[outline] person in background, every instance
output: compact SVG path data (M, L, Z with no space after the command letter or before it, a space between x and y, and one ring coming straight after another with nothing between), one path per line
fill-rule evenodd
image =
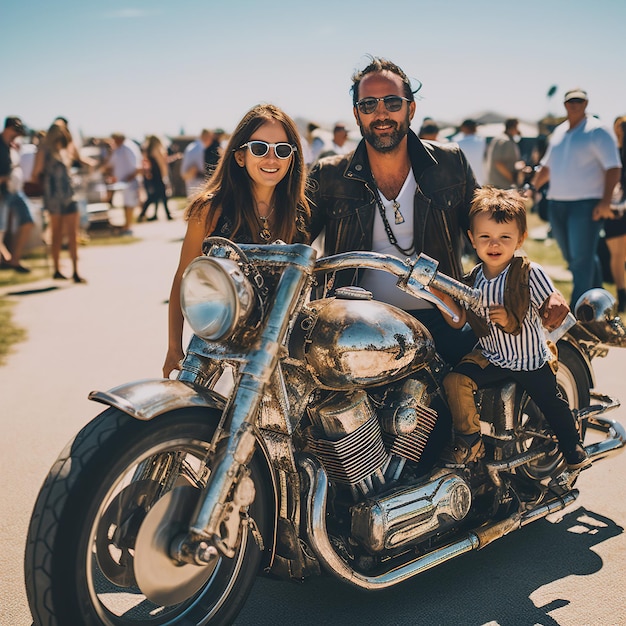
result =
M205 151L212 142L213 138L213 132L207 129L203 129L198 139L190 143L184 150L180 170L180 174L185 182L187 195L188 199L192 198L203 186L206 180L205 161L204 159Z
M150 205L154 204L154 213L152 217L147 218L149 222L157 219L157 215L159 203L163 204L167 220L173 219L168 208L168 197L169 175L167 153L160 139L155 135L150 135L147 140L145 151L146 163L144 170L144 183L147 197L142 207L138 220L142 222Z
M213 131L213 137L211 142L204 152L204 170L207 178L211 176L217 167L219 160L223 154L222 143L225 134L223 129L218 128Z
M604 227L606 245L609 251L611 276L615 285L618 302L618 311L622 313L626 312L626 274L625 270L626 258L626 213L624 209L626 202L626 139L626 115L615 118L614 128L622 166L619 187L615 190L618 197L613 197L617 204L618 209L612 209L612 217L605 220Z
M423 140L434 141L439 141L439 133L440 129L438 124L431 118L424 118L422 125L419 130L418 137Z
M202 254L202 241L212 234L241 243L267 243L279 239L288 243L299 242L310 243L307 227L309 219L309 205L305 194L306 168L302 154L298 130L293 120L279 108L270 104L259 104L246 113L231 136L215 172L191 203L187 212L187 229L182 246L179 263L173 281L169 300L168 321L168 349L163 368L163 377L169 377L172 371L177 369L184 354L182 345L183 319L180 303L180 287L183 272L191 261Z
M520 138L519 123L518 118L510 118L504 121L504 133L492 139L487 148L485 164L485 176L487 184L503 189L516 188L521 182L521 172L525 165L522 160L518 142Z
M41 180L43 188L43 208L48 212L52 236L51 251L54 268L53 279L58 280L66 280L67 276L60 271L60 254L64 235L66 238L73 269L73 282L78 283L86 283L85 279L81 277L78 271L78 245L77 241L79 222L79 209L71 176L72 156L68 149L72 141L71 135L64 124L55 121L48 130L36 158L32 176L33 180Z
M331 156L337 154L346 154L351 151L352 148L348 142L348 131L346 125L342 122L337 122L333 129L333 139L331 145L320 153L318 158L322 158L326 156Z
M140 150L136 143L126 138L123 133L117 132L111 134L113 149L103 169L112 171L111 182L125 184L122 190L125 221L121 235L131 236L135 209L139 204L139 178L142 171L142 158Z
M304 151L305 164L309 169L318 159L320 154L324 148L325 144L323 139L319 134L319 125L313 122L307 123L307 130L303 149Z
M21 263L22 252L34 225L34 221L30 207L22 191L24 179L20 163L20 158L18 146L15 140L27 133L20 117L10 116L5 119L4 128L0 135L0 269L9 269L21 273L29 273L30 269ZM11 221L14 221L10 249L4 243L5 233Z
M597 252L603 221L613 216L610 206L613 192L621 174L621 163L616 141L610 131L597 119L586 114L588 99L587 93L578 87L567 92L563 99L568 119L556 127L549 139L548 147L528 191L533 192L548 182L548 209L551 231L572 274L573 282L571 302L572 309L582 294L589 289L602 286L600 264Z
M471 119L467 119L462 122L458 133L451 139L461 147L469 162L477 182L480 185L485 184L484 163L486 147L486 139L477 134L477 124L475 120Z
M480 429L480 418L474 397L477 388L511 378L524 388L542 412L557 438L559 447L570 470L586 468L591 462L581 442L573 415L557 386L555 358L547 342L540 314L541 308L556 290L545 270L539 265L515 254L521 247L527 235L525 201L516 190L502 190L489 186L476 191L469 215L470 225L469 236L481 262L470 273L472 286L481 292L480 303L471 309L480 347L465 357L443 381L452 414L455 439L441 457L444 462L459 465L475 462L484 457L485 451ZM439 293L440 297L459 318L455 323L444 311L444 316L454 328L464 324L469 314L467 309L445 294ZM520 285L527 285L525 293L520 293Z

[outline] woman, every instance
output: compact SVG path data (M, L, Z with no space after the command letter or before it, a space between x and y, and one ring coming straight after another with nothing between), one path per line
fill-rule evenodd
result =
M612 220L606 219L604 227L606 244L610 254L610 265L611 273L616 288L618 301L618 311L622 313L626 312L626 274L625 270L626 258L626 214L622 211ZM622 169L620 181L622 192L622 201L626 199L623 194L626 189L626 173L624 168L626 164L626 144L625 140L626 122L626 116L617 117L614 123L614 129L617 139L622 165Z
M144 175L144 180L147 196L137 221L142 221L145 217L148 208L151 204L155 204L154 215L147 220L149 221L156 220L159 202L163 203L167 219L171 221L172 217L167 206L167 192L166 188L169 183L168 174L168 165L166 151L160 139L155 134L148 137L145 153L148 164L147 170Z
M77 240L80 216L70 172L72 157L68 148L73 144L71 135L63 124L55 122L49 128L37 155L32 175L32 181L41 180L43 189L43 207L49 215L52 236L51 249L54 268L53 279L66 281L67 277L60 271L60 255L64 233L67 239L68 249L73 267L73 279L75 283L86 283L85 279L78 274Z
M169 302L168 331L168 349L162 373L166 378L177 368L184 355L182 346L183 318L180 306L180 285L183 272L190 262L200 254L203 240L211 234L228 238L239 243L266 243L279 239L289 243L310 241L307 229L309 207L305 195L306 172L297 128L293 120L277 107L269 104L260 104L251 109L240 122L232 135L214 174L206 183L204 189L193 199L186 216L188 222L179 262L173 281Z

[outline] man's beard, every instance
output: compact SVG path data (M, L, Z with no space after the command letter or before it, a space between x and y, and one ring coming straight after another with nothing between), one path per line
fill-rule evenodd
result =
M390 120L380 120L373 122L367 127L361 123L360 130L363 138L376 150L383 153L392 151L399 145L403 138L407 135L410 121L407 116L405 120L400 123ZM391 129L384 136L376 133L374 129L379 125L391 125Z

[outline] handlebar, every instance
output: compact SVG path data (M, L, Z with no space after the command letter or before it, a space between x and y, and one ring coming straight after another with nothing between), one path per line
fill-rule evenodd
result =
M456 322L457 318L444 303L427 288L430 285L458 300L475 304L479 302L479 291L460 282L455 279L437 271L438 262L425 254L421 253L413 263L408 259L404 261L394 256L364 251L353 251L319 259L316 263L314 272L319 273L324 273L353 268L378 270L387 272L398 278L397 287L415 297L424 299L445 310Z

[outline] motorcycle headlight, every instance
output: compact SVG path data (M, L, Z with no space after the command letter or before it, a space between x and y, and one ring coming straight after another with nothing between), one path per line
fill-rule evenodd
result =
M231 334L239 322L244 320L249 314L254 302L254 293L252 287L236 262L229 259L202 256L193 260L186 269L183 275L181 285L181 308L184 316L196 335L206 340L217 341Z

